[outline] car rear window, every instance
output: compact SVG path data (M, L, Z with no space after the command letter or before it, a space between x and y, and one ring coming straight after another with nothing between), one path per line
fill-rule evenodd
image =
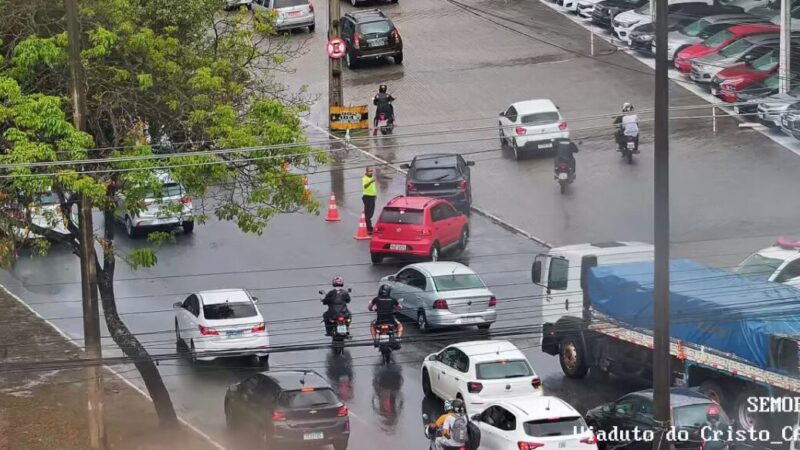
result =
M532 376L533 372L527 361L523 360L501 360L492 362L478 363L476 366L477 379L488 380L514 378Z
M285 391L280 394L278 402L279 406L285 408L292 409L315 408L329 406L339 403L339 400L331 389L324 388L305 391L301 390Z
M360 30L361 34L386 34L390 33L392 29L392 24L388 21L377 21L375 22L371 22L365 23L360 25Z
M239 318L252 317L258 315L255 306L250 302L237 302L235 303L225 303L204 305L203 309L205 318L209 320L218 320Z
M275 0L274 7L277 9L304 5L308 4L308 0Z
M424 182L447 181L453 181L459 179L460 175L456 168L450 167L438 167L434 168L417 168L414 172L414 178L418 181Z
M707 39L703 44L708 48L714 48L720 45L734 35L729 30L723 30Z
M458 274L454 275L446 275L432 277L437 291L441 292L446 291L469 289L480 289L485 288L485 286L481 279L476 274Z
M524 431L528 436L537 437L562 436L569 436L580 433L588 428L582 417L578 416L572 417L563 417L550 419L530 421L523 424Z
M543 112L534 114L524 115L521 118L521 123L528 125L540 125L551 124L559 121L560 119L558 112Z
M719 425L722 427L728 427L730 423L729 419L721 409L712 403L699 404L677 407L673 411L674 425L681 428L688 427L702 427L708 422L707 415L709 408L716 407L719 411Z
M423 210L392 208L387 207L383 209L380 218L378 222L400 224L410 224L419 225L423 223Z
M160 197L155 193L149 193L144 197L148 199L159 198L164 198L181 196L183 194L183 190L180 184L176 183L166 183L162 185L162 190L160 193Z
M724 57L731 57L736 56L746 51L752 47L752 43L747 39L740 39L726 46L726 47L719 51L719 54Z
M37 196L38 202L42 205L50 205L59 204L60 202L58 197L55 193L51 192L43 193Z
M701 32L711 25L710 22L705 19L699 19L685 26L681 31L684 35L695 37L693 36L698 36Z
M770 70L779 64L779 58L777 49L775 49L750 62L749 65L755 70L762 71L766 71Z

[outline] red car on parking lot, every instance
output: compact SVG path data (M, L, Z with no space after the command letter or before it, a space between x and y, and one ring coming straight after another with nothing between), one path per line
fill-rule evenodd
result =
M466 247L469 235L468 218L446 200L426 197L412 197L398 196L388 202L382 211L375 226L370 245L370 255L373 263L380 263L386 256L410 256L426 258L437 262L442 252L457 248L462 250Z
M717 74L712 80L711 84L712 92L716 92L716 96L729 103L733 103L737 102L736 92L744 90L753 85L766 79L771 75L777 72L779 61L779 49L775 49L747 63L724 69Z
M761 24L742 24L732 26L713 35L703 42L688 47L678 52L674 59L674 65L681 73L690 73L692 65L691 60L703 57L714 54L723 48L735 41L744 37L756 34L769 33L778 33L780 28L779 26L769 23Z

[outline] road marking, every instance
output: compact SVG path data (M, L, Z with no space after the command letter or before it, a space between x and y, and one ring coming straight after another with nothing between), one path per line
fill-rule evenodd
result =
M22 305L38 318L43 321L67 341L78 349L83 351L83 348L71 337L49 320L45 318L19 297L4 286L0 284L0 288ZM179 421L187 427L219 450L227 450L224 446L196 427L178 415ZM136 391L152 402L151 397L144 391L111 367L102 366Z
M549 249L554 246L541 238L537 237L517 226L483 209L472 205L471 210L487 218L494 223L504 228L512 233L533 241ZM353 148L383 165L387 166L400 173L406 175L406 171L383 159L366 151L355 145L333 134L328 130L321 127L301 117L299 120L308 126L328 135L332 139L344 144L348 148Z

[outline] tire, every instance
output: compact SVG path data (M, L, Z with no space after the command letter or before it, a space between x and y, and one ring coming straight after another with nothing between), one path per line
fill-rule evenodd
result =
M427 322L427 317L425 312L424 310L420 310L417 315L417 323L419 330L424 332L430 330L430 325L428 321Z
M490 328L492 324L493 323L485 323L483 324L476 325L479 330L485 331L488 331Z
M633 153L631 152L627 152L626 155L627 162L630 166L633 162Z
M190 346L189 350L191 363L194 365L197 365L199 361L197 360L197 356L195 346L193 342L194 341L190 342Z
M346 52L345 57L345 61L348 68L352 70L355 70L357 66L357 63L355 59L351 56L351 52Z
M192 234L192 233L194 229L194 221L185 221L187 222L183 222L182 227L184 234Z
M462 230L459 243L459 247L461 251L467 250L466 249L469 238L469 231L468 227L464 227Z
M566 189L566 183L564 182L560 182L560 193L563 194L565 193Z
M402 65L403 61L403 54L402 52L394 56L394 60L397 65ZM392 2L396 4L396 0Z
M334 441L333 446L334 450L346 450L348 446L348 441Z
M429 374L427 370L423 370L422 381L422 387L423 393L426 397L434 400L435 396L431 388L431 383Z
M521 159L522 154L520 151L515 139L512 139L512 148L514 156L514 159L518 161Z
M578 379L585 377L589 368L585 361L585 350L579 338L572 336L564 340L559 347L559 361L563 372L567 377Z
M502 123L498 123L499 130L498 132L500 141L501 149L506 147L507 143L503 132Z
M382 357L382 361L384 365L389 365L391 362L391 356L392 352L391 349L386 348L388 349L382 349L381 351Z
M308 28L309 33L314 33L315 31L315 23L314 25L310 25Z
M232 411L230 409L229 401L225 401L224 406L224 410L226 426L230 430L234 430L237 428L237 424L233 415Z
M438 243L434 243L431 249L429 254L429 258L432 262L436 262L440 260L441 255L441 251Z
M350 2L353 7L357 7L359 3L359 1L357 0L350 0Z
M709 380L702 382L698 389L699 392L708 397L724 408L728 405L728 400L725 394L725 391L722 386L718 383L712 380Z
M371 253L370 255L371 261L374 264L379 264L383 261L383 257L384 258L382 254L375 253Z
M258 364L258 365L265 370L269 370L269 365L270 355L265 355L267 356L259 357Z
M398 3L398 0L390 0L391 3L396 4Z
M748 409L750 406L748 399L752 397L761 397L765 395L765 392L753 389L745 388L737 397L733 405L732 413L735 421L739 429L748 430L753 430L768 429L764 420L762 420L764 416L757 413L750 412Z
M126 232L127 236L132 239L136 239L140 236L140 232L134 227L131 219L130 216L126 216L125 224Z

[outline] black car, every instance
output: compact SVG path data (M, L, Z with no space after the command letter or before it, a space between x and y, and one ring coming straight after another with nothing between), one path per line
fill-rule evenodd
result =
M783 132L797 139L800 139L800 102L791 105L787 109L781 116L781 128Z
M340 34L346 45L345 62L350 69L356 68L361 61L381 59L387 57L393 57L395 63L402 64L403 58L403 50L401 37L397 29L389 18L379 9L367 10L348 12L340 19Z
M593 24L608 29L612 29L612 20L617 14L638 8L645 4L649 0L605 0L600 2L596 5L591 18Z
M349 412L327 381L315 371L288 371L269 371L256 374L228 387L225 398L224 408L227 426L232 429L248 428L257 430L259 439L265 448L287 447L288 443L294 446L305 444L322 445L332 444L335 450L343 450L347 448L350 433Z
M675 431L676 441L671 443L675 450L729 450L734 447L727 439L732 436L733 430L730 420L716 403L708 397L692 389L686 388L671 388L670 399L672 426ZM653 390L649 389L625 395L614 402L589 410L586 415L586 422L597 434L599 448L614 448L618 446L633 450L651 450L654 444L644 434L652 432L657 428L654 418ZM718 414L719 420L715 425L708 421L708 415L714 412ZM638 430L638 437L634 436L633 430ZM609 439L619 439L610 443ZM604 440L605 435L611 437ZM709 440L704 441L703 436Z
M402 168L408 169L406 180L406 196L422 196L446 199L465 214L469 214L472 200L470 167L475 165L473 161L465 161L461 155L455 154L432 154L413 157L411 164L402 164Z

